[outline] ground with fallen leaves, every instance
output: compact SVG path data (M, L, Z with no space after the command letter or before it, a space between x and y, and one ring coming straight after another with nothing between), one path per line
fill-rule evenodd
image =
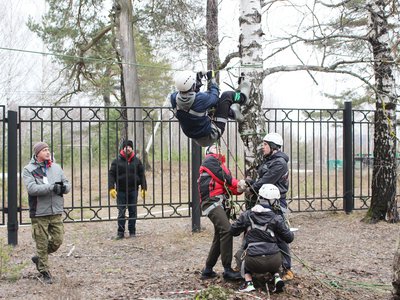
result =
M295 279L287 284L284 293L270 296L262 283L256 282L258 290L247 295L236 292L241 282L227 282L222 279L222 267L219 261L215 269L219 275L216 279L200 281L200 272L206 258L213 234L213 224L206 218L202 218L202 231L198 233L191 233L191 219L147 220L137 222L138 237L114 240L117 222L65 224L65 242L55 255L50 256L51 271L56 281L51 285L46 285L37 279L37 272L30 258L35 252L30 226L19 227L18 244L12 251L8 269L20 269L17 280L4 279L0 280L0 299L194 299L196 295L209 295L214 292L222 296L213 299L390 299L391 293L392 266L396 244L399 234L399 225L382 222L372 225L360 222L365 212L356 212L350 215L330 212L326 213L298 213L290 215L291 225L300 229L295 233L295 240L291 245ZM1 227L0 232L4 242L7 236L7 227ZM234 250L240 245L240 239L235 237Z

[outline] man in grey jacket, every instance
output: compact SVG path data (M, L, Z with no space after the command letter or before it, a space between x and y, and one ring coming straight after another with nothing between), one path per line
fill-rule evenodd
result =
M63 242L64 229L63 227L62 216L64 205L63 194L70 192L70 185L64 174L60 166L52 161L48 145L44 142L37 142L33 148L33 155L29 164L24 167L23 172L23 181L26 187L29 198L29 209L32 226L32 236L36 244L37 255L33 256L32 259L41 275L41 279L46 283L52 283L52 277L49 271L48 254L56 252Z

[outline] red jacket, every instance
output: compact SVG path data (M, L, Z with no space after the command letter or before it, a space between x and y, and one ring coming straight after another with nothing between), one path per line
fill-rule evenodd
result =
M199 170L200 175L198 179L198 186L200 197L200 202L219 195L226 195L228 199L230 194L238 195L237 186L238 180L232 176L230 171L225 165L225 156L218 154L208 154L203 161L201 166Z

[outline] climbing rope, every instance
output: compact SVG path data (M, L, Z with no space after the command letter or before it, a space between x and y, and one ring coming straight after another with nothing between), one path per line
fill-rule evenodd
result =
M330 279L333 278L340 279L343 284L348 284L354 286L359 286L365 288L384 290L390 290L391 286L386 284L362 283L351 280L326 272L320 270L312 266L293 252L293 250L290 250L291 254L286 253L285 251L281 250L281 252L286 254L296 260L319 282L334 294L337 295L337 288L344 288L335 280ZM328 280L324 280L319 277L316 273L322 274L328 277ZM340 295L348 299L353 299L348 297L344 295Z

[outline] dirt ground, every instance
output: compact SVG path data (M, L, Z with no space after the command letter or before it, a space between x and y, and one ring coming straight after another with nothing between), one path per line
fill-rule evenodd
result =
M264 287L258 281L258 290L247 295L236 292L241 282L225 282L222 277L222 267L219 261L216 267L219 277L204 281L200 280L200 272L204 264L213 235L212 223L206 218L201 219L203 230L199 233L191 233L191 219L150 220L138 221L137 227L138 237L114 240L117 222L65 224L66 233L63 246L50 258L51 271L56 281L51 285L46 285L37 279L37 272L30 258L35 252L29 226L19 227L18 244L13 250L11 258L12 266L23 267L17 281L0 280L0 299L194 299L196 292L203 291L203 294L212 287L228 289L228 296L217 299L390 299L393 257L399 235L399 225L382 222L370 226L359 221L365 212L357 212L350 215L342 213L298 213L290 215L291 225L300 229L295 234L295 240L291 245L295 279L287 284L283 293L269 296ZM7 228L3 226L0 231L4 243L7 239ZM234 251L238 247L240 239L234 238Z

